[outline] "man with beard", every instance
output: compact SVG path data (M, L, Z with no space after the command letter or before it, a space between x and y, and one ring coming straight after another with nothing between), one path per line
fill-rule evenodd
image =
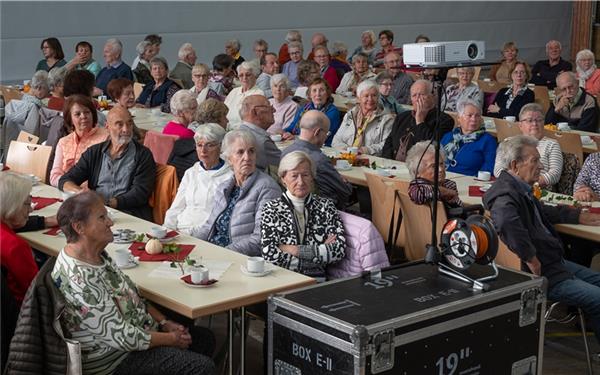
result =
M146 220L152 221L152 211L148 204L148 200L154 189L156 172L156 168L151 151L133 139L133 120L127 109L117 106L108 113L106 126L109 133L109 139L87 149L73 168L61 177L58 186L61 191L77 193L86 190L94 190L103 197L106 205ZM80 186L87 180L87 186Z

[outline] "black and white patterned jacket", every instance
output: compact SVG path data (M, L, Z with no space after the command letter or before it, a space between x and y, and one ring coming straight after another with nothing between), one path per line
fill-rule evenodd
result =
M284 192L281 197L268 202L263 206L261 218L261 244L263 257L268 261L276 265L316 278L324 278L326 265L341 260L345 255L346 242L343 225L333 201L311 194L305 199L305 227L304 242L300 243L298 224L293 205ZM279 244L299 245L299 257L294 256L279 249ZM337 238L332 244L324 244L330 234L335 234Z

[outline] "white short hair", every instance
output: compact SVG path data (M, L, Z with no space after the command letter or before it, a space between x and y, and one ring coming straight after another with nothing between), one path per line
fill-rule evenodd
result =
M105 45L107 44L112 46L113 51L117 53L120 58L121 56L123 47L122 43L119 39L115 38L110 38L106 41Z
M136 45L136 52L140 58L141 57L142 57L148 47L152 45L151 41L143 40Z
M226 134L226 130L218 124L214 123L208 123L199 125L195 132L194 137L195 142L199 142L201 140L205 140L209 142L216 142L220 146Z
M245 70L251 72L254 76L256 78L258 77L260 73L260 69L255 62L249 61L245 61L238 65L237 70L238 76L241 72L241 70Z
M287 43L294 42L300 42L302 41L302 37L300 31L296 30L289 30L286 35L286 37L285 39Z
M175 93L171 99L170 106L172 114L176 116L181 115L185 112L195 109L197 105L196 97L192 93L187 90L180 90Z
M406 155L405 163L411 177L413 180L417 177L419 170L417 169L423 165L421 161L424 156L429 153L434 154L435 152L435 148L434 143L429 140L424 140L426 141L421 141L412 146L408 151ZM443 148L440 148L440 157L442 158L441 163L444 163L445 159L445 153Z
M512 161L521 161L524 147L529 146L534 147L538 147L538 140L530 136L522 135L516 135L505 139L500 143L497 149L495 164L499 169L506 170L509 168Z
M293 41L288 43L288 50L292 48L297 48L301 51L303 52L304 51L303 44L301 42L295 41Z
M480 115L482 112L482 110L479 104L480 103L478 103L471 99L463 99L457 103L457 112L459 115L463 115L465 110L467 106L471 106L477 109Z
M595 60L595 56L593 52L591 50L587 49L583 49L578 52L576 56L576 63L579 63L580 60L586 59L590 59Z
M50 90L54 90L57 86L62 86L64 82L65 77L68 71L67 70L65 66L61 67L58 67L51 70L48 74L48 78L49 88Z
M366 30L361 33L361 37L366 34L369 35L372 42L373 43L375 43L377 39L376 40L376 36L373 30Z
M561 49L562 51L562 46L560 42L557 40L551 40L546 43L546 52L549 49L552 44L557 44L560 50Z
M39 89L43 88L48 89L49 89L50 85L49 84L49 76L47 71L43 70L37 70L32 77L31 82L30 84L32 88Z
M340 41L336 41L332 43L332 48L331 52L332 56L340 56L348 53L348 49L346 44Z
M29 179L19 174L8 171L6 172L0 172L0 195L2 198L2 205L0 205L0 220L3 222L9 221L21 208L31 193L32 185L32 181Z
M181 60L185 59L187 56L193 52L194 52L194 49L191 43L185 43L183 44L182 44L178 51L178 59Z
M286 75L284 74L279 73L272 76L270 82L270 86L273 87L278 84L283 83L284 83L287 89L291 88L290 87L290 82Z
M241 44L239 40L237 39L231 39L226 42L225 45L226 46L232 47L238 51L241 49Z
M579 81L575 73L570 71L565 71L557 75L556 80L557 87L558 85L559 79L562 77L568 77L573 83L578 84Z
M379 96L379 86L374 80L368 79L368 80L361 81L357 87L356 92L357 97L360 97L362 93L374 88L377 93L378 98Z
M313 179L316 178L316 167L314 163L308 154L302 151L294 151L285 155L280 161L277 174L278 173L279 178L283 178L287 172L294 169L304 162L308 162Z
M430 94L433 94L433 84L431 81L423 79L417 79L411 86L411 87L417 84L425 85L426 89L426 92ZM395 52L392 52L389 54L393 53Z
M239 139L246 145L252 145L255 149L257 146L257 142L255 137L250 131L237 129L239 130L228 131L224 137L222 144L222 152L225 157L228 158L230 157L232 152L231 148L235 142Z

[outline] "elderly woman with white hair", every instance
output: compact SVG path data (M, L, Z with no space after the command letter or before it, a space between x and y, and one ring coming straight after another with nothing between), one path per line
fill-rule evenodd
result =
M164 225L169 228L176 229L188 234L200 228L206 221L213 206L215 191L219 185L231 178L232 174L230 166L221 157L221 144L226 132L219 124L209 123L198 127L194 135L195 145L198 161L186 171L180 184L175 198L170 208L166 213Z
M0 192L3 202L0 208L0 258L2 267L5 272L6 281L9 290L19 306L23 299L28 288L38 271L31 248L28 243L16 234L16 230L24 226L27 222L31 211L31 194L32 184L31 180L13 172L0 172Z
M341 80L344 75L352 70L351 66L349 65L348 58L348 49L345 43L340 41L336 41L332 43L331 51L331 55L330 66L335 69L339 80Z
M162 57L157 56L151 59L151 74L154 82L145 85L143 90L137 100L139 106L147 108L160 107L161 111L167 113L171 113L170 104L171 100L174 94L181 89L178 84L168 78L168 73L169 71L167 61Z
M260 73L259 68L254 64L250 62L243 62L237 67L238 77L242 86L233 89L227 96L224 102L229 109L227 116L230 128L237 128L242 122L240 115L241 104L244 98L253 95L264 95L264 92L256 86L256 81Z
M194 131L188 129L188 125L193 121L198 104L193 94L186 90L180 90L174 94L171 100L171 111L175 118L166 124L162 132L164 134L179 136L181 138L194 138Z
M51 70L48 75L49 90L51 91L51 96L48 101L47 108L55 110L62 111L65 102L64 91L63 93L64 83L65 77L68 71L65 67L59 67Z
M493 173L497 144L495 138L486 132L481 113L481 109L478 103L467 99L458 103L457 107L458 115L458 126L444 135L440 142L446 153L446 163L448 171L476 177L479 171L485 171Z
M596 66L594 53L588 49L583 49L576 54L576 73L579 80L579 86L585 89L586 92L594 96L600 95L600 70Z
M408 192L409 197L414 203L419 205L428 204L433 200L433 188L435 168L435 148L432 141L422 141L417 143L408 150L405 162L412 180L409 185ZM446 179L445 154L443 150L440 150L439 160L438 179L439 183L438 198L448 208L461 207L463 204L459 197L456 183L452 180Z
M357 88L357 94L358 102L356 106L346 113L339 128L332 141L332 146L337 148L358 147L361 153L377 156L381 156L382 150L386 140L391 132L395 117L383 108L379 103L379 88L376 82L372 80L368 80L360 83Z
M366 30L361 33L361 45L355 49L350 57L352 61L354 56L360 53L367 55L368 59L368 64L372 66L375 60L375 55L377 54L376 45L377 41L375 33L371 30Z
M217 187L214 196L212 209L206 223L200 228L191 230L190 234L196 237L249 256L259 256L261 252L261 235L260 231L262 206L268 201L277 198L281 193L279 186L269 175L256 169L256 139L251 132L243 130L233 130L226 134L223 141L223 154L233 171L233 175Z
M209 86L210 70L208 66L204 64L200 63L195 65L192 69L192 80L194 85L189 90L189 92L196 96L197 103L200 104L207 99L211 98L216 99L222 101L223 99L218 93Z
M327 265L339 261L345 257L346 240L344 234L344 228L336 207L332 200L324 198L312 193L316 174L316 167L309 155L301 151L294 151L283 157L279 165L278 174L286 190L279 198L269 201L263 206L261 216L261 240L262 256L268 261L281 267L315 278L319 281L325 281L325 269Z
M269 101L275 110L274 117L275 122L266 130L271 134L282 134L284 128L288 127L293 120L298 109L298 105L294 102L289 94L290 88L290 83L287 77L283 74L275 74L271 79L270 84L273 97Z
M472 81L475 71L473 67L462 67L457 69L458 79L458 83L450 85L446 88L445 93L442 97L442 103L441 108L446 111L456 112L457 103L462 100L469 99L478 103L479 107L482 108L484 103L484 92L474 83Z
M30 91L22 97L24 98L27 95L36 98L33 100L39 101L41 106L43 100L48 98L48 96L50 93L50 85L51 85L48 72L41 70L34 73L31 80L30 85Z
M344 96L351 97L356 96L356 89L359 83L368 79L372 79L376 77L375 73L369 68L368 57L365 53L360 52L352 57L352 71L349 71L343 75L340 84L336 90L336 93Z
M241 42L237 39L230 39L225 44L225 53L230 56L234 59L233 66L234 71L237 71L238 66L240 66L246 60L240 55L241 46Z
M136 52L139 59L139 63L133 71L136 81L144 85L146 84L150 84L154 81L150 72L150 60L154 57L153 53L154 49L152 43L146 40L143 40L137 44L136 48Z
M278 53L280 66L282 66L291 60L291 58L288 47L290 43L297 43L302 44L302 37L301 33L297 30L289 30L286 35L285 42L281 46Z
M287 51L289 51L289 60L282 65L281 72L287 76L291 83L292 90L295 90L300 84L298 73L299 65L302 60L303 62L303 46L301 42L294 41L287 44Z

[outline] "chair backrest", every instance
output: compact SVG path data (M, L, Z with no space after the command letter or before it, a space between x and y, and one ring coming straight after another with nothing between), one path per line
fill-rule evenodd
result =
M154 161L158 164L166 165L173 148L175 142L180 136L164 134L154 131L148 131L145 136L144 141L144 146L148 147L151 151L154 157Z
M513 122L502 119L495 118L494 121L496 127L497 135L497 139L498 143L502 142L505 139L509 137L522 134L517 122Z
M14 99L20 100L21 99L23 95L18 89L1 85L0 86L0 92L4 98L5 104L9 102Z
M507 247L505 243L499 239L499 247L498 252L495 259L496 264L512 269L519 271L521 270L521 261L519 257Z
M541 105L543 108L545 114L548 110L550 106L550 100L548 90L549 89L545 86L540 86L536 85L533 89L534 92L535 102Z
M496 93L502 88L506 86L496 81L491 81L477 80L477 84L481 90L485 93Z
M454 127L458 126L458 118L459 116L457 112L446 111L445 113L447 114L453 119L454 123Z
M36 136L25 131L20 131L19 136L18 134L17 141L19 142L35 144L37 144L40 138Z
M406 191L400 191L400 202L402 210L403 220L402 224L406 231L406 238L405 253L408 260L419 260L425 258L426 245L431 243L431 234L432 226L430 205L418 205L412 202ZM438 241L439 244L440 233L447 220L447 217L443 203L438 201L437 210L437 222L436 226Z
M170 77L169 79L170 79L177 84L180 88L184 88L184 85L182 80L181 79L173 78Z
M143 90L144 86L144 85L138 82L134 82L133 87L134 91L134 95L136 99L139 97Z
M575 133L555 131L544 129L543 132L544 136L557 140L563 153L568 153L576 155L579 161L579 166L583 165L583 147L580 135Z
M577 156L571 153L567 153L563 152L563 167L561 175L559 180L556 185L556 192L567 195L573 195L573 187L581 168L580 162Z
M179 184L175 167L168 165L164 165L158 164L156 170L156 182L154 191L149 199L149 204L153 210L153 219L155 223L163 225L166 212L169 209L175 198Z
M7 155L6 163L13 171L25 174L32 174L38 177L42 182L47 183L47 172L50 155L52 151L52 147L15 141L11 141Z
M478 67L474 67L474 74L472 80L472 82L477 82L479 79L481 71L481 66L476 66Z

